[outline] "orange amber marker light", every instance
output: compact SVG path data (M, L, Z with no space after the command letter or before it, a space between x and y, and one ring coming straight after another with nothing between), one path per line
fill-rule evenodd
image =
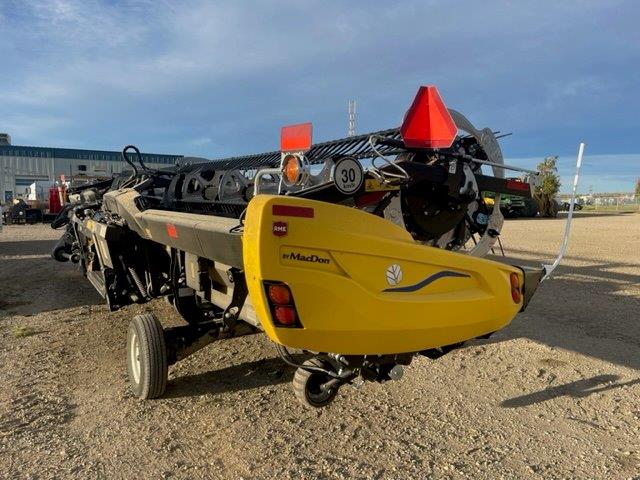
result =
M299 182L301 171L301 167L299 158L293 154L289 154L284 158L282 170L286 181L289 185L293 185Z

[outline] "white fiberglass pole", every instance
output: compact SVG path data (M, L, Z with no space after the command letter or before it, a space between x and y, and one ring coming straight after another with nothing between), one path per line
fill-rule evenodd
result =
M585 145L585 143L580 143L579 148L576 165L576 170L574 178L572 194L570 202L569 210L566 222L563 241L558 255L555 261L550 265L543 265L545 272L544 280L550 278L551 274L560 263L567 250L570 230L572 221L579 177L580 171Z

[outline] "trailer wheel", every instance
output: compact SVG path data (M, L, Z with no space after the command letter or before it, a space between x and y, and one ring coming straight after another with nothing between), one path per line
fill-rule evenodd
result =
M322 390L320 386L332 379L328 375L318 372L305 370L304 368L298 368L294 374L293 383L293 387L294 393L299 402L308 407L317 408L324 407L333 401L338 391L338 386L334 386L328 390ZM303 366L327 369L332 369L331 365L317 358L313 358L304 362Z
M153 314L148 313L135 316L130 324L128 332L126 350L127 369L130 383L135 396L141 399L151 399L160 397L165 391L168 375L167 353L163 329L161 324Z

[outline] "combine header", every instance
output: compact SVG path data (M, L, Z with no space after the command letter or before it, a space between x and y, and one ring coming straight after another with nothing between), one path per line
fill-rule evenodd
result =
M67 228L53 255L57 260L77 262L112 310L164 296L187 322L185 326L164 329L151 313L134 317L127 339L127 365L133 390L139 398L158 398L165 390L168 366L217 339L264 331L276 345L284 361L297 369L293 382L295 394L303 404L319 408L331 402L341 385L398 379L416 353L437 358L472 338L488 336L507 325L527 304L545 273L544 267L532 270L484 259L500 235L503 219L500 210L500 194L530 196L538 174L505 165L493 130L475 128L462 114L446 108L435 87L421 87L401 127L313 145L311 123L282 128L280 151L214 161L188 158L186 164L156 171L145 166L136 146L124 147L123 156L132 168L131 174L72 192L73 200L53 226ZM287 348L303 349L311 358L298 365ZM505 169L524 171L523 181L505 180ZM495 200L492 206L485 205L483 192L494 192Z

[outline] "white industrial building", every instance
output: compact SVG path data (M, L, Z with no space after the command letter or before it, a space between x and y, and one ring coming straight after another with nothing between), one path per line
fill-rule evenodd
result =
M24 146L12 145L10 135L0 133L0 201L7 202L17 198L24 198L28 187L36 181L52 181L60 180L63 174L67 181L74 180L89 180L99 178L107 178L114 174L130 168L122 159L121 152L92 150ZM174 165L182 156L177 155L153 154L144 153L142 157L145 164L156 165Z

